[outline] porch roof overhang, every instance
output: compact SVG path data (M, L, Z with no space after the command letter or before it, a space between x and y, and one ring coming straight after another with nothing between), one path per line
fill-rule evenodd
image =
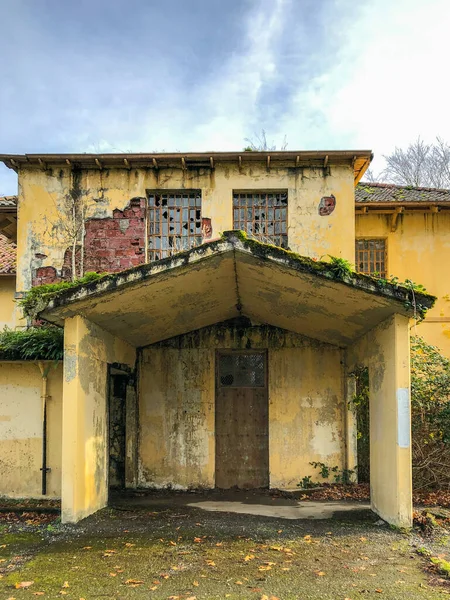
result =
M405 287L379 283L373 278L357 273L341 273L329 263L319 262L248 238L241 232L225 232L221 238L175 256L137 267L61 292L52 299L38 317L61 326L66 318L80 315L136 347L141 347L229 319L243 315L258 323L266 323L344 348L395 312L412 317L415 309L431 308L436 298L428 294L414 293Z

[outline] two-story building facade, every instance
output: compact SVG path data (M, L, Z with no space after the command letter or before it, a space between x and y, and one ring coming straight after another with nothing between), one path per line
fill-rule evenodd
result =
M371 497L373 509L390 522L406 525L412 520L409 407L409 331L411 319L433 303L433 298L399 285L383 284L347 269L355 260L355 238L367 235L356 230L355 188L371 160L370 151L316 152L0 156L4 163L18 171L16 296L24 295L32 286L68 280L93 270L113 275L57 294L41 311L38 317L65 330L64 375L59 367L46 376L46 392L51 418L46 442L50 449L48 487L53 495L61 495L64 521L75 521L106 505L109 486L172 488L295 488L303 477L313 474L312 461L352 471L356 464L355 424L348 403L354 392L353 370L366 364L371 374ZM38 451L37 427L14 437L14 426L4 425L5 438L2 469L10 474L6 484L16 495L38 495L39 472L21 488L14 475L18 463ZM20 372L31 367L1 364L0 381L22 411L37 398L23 391Z

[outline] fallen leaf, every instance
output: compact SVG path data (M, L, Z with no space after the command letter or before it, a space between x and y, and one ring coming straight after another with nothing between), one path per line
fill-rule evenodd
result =
M111 572L108 574L112 577L116 577L117 575L117 573L115 572Z
M158 580L154 580L152 583L155 585L160 585L161 582Z
M185 599L187 600L196 600L196 596L190 596Z
M261 571L266 571L271 570L272 567L268 565L262 565L258 567L258 570Z
M40 596L44 595L46 593L42 591L37 591L39 592L34 592L33 595Z
M171 544L169 545L176 546L177 545L176 542L172 541L168 542Z
M192 540L196 543L201 543L203 541L202 538L198 537L194 537L194 540Z
M65 581L62 586L62 588L68 588L70 587L68 581Z
M309 540L311 539L311 535L305 535L304 538L305 540Z
M171 595L173 596L169 596L168 599L169 600L179 600L180 598L180 596L178 595Z
M315 573L317 576L325 576L325 573L323 571L319 571Z
M92 546L86 546L82 548L84 549L82 550L87 550L92 549Z
M221 542L219 542L215 544L217 545L215 546L219 547L223 546L223 543Z
M157 590L157 586L155 585L149 588L152 592L153 591Z
M211 560L206 560L206 564L209 566L216 566L215 562Z
M193 581L193 585L196 587L200 586L199 585L199 582L197 581Z
M27 581L25 582L19 582L15 584L15 588L17 589L26 588L30 587L34 582L35 581Z
M244 561L247 562L252 560L256 557L253 555L247 555L244 557Z
M66 590L62 590L58 593L61 595L67 595L68 592L64 591Z
M375 592L379 593L383 593L383 590L378 588L379 589L375 589Z
M125 584L134 586L136 585L140 585L144 584L144 581L140 580L132 579L127 579L125 582Z
M236 581L235 584L238 585L243 585L243 582L241 581Z
M125 546L128 547L133 547L136 545L132 543L125 543Z

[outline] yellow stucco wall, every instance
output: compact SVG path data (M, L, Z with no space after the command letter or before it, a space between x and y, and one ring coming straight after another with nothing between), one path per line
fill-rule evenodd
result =
M399 216L397 230L391 233L391 215L378 215L370 213L356 216L356 238L385 238L387 247L387 271L389 275L395 275L401 280L410 279L425 286L427 290L438 297L435 307L427 313L426 320L416 327L417 335L423 336L427 342L437 346L450 359L450 279L445 275L447 267L450 262L450 214L443 212L434 214L425 212L407 213Z
M0 495L15 497L41 497L42 437L43 433L42 394L42 377L37 363L29 362L12 362L0 361L0 368L0 469ZM62 363L50 366L48 376L47 393L50 397L47 402L47 464L51 469L47 476L48 497L61 497L61 430L62 408Z
M232 207L232 190L288 190L288 224L289 246L293 251L316 258L336 255L354 261L354 175L352 167L330 166L328 170L318 169L272 168L268 171L264 164L240 167L219 163L214 170L204 168L174 169L112 169L83 171L79 182L89 218L111 216L113 209L123 209L132 197L145 197L148 189L202 189L202 216L212 219L213 237L233 228ZM31 288L31 269L40 266L61 267L65 250L69 245L61 227L56 228L64 201L69 195L73 181L72 170L68 168L53 169L51 176L44 170L21 168L19 177L18 236L18 290L22 291ZM336 208L330 216L320 216L318 210L321 197L332 194L336 197Z
M126 343L79 316L65 320L65 344L62 432L63 436L62 453L62 517L64 522L74 522L85 517L106 505L108 494L108 475L107 400L108 396L107 365L113 363L121 363L134 369L135 359L135 350Z
M16 280L15 276L0 276L0 329L3 329L5 326L12 329L21 324L25 324L20 320L20 311L14 299L14 295L16 290Z
M214 487L215 469L215 446L214 429L215 407L215 354L217 349L268 349L269 413L269 466L271 487L293 488L306 474L318 479L318 474L308 462L319 461L342 468L345 462L344 411L341 353L339 349L295 334L269 327L250 327L244 331L217 325L143 349L140 363L140 410L139 485L154 487Z
M399 526L411 526L412 520L411 426L410 419L410 386L409 321L406 317L397 314L386 320L362 337L346 351L346 362L349 372L358 366L367 366L369 371L370 417L370 471L371 505L373 510L389 523Z

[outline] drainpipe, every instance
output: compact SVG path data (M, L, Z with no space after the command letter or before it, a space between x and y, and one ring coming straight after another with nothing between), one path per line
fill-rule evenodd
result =
M42 408L42 465L41 469L42 475L42 495L47 495L47 473L52 470L47 465L47 401L49 398L47 392L48 374L52 364L46 366L41 362L37 362L38 366L40 370L42 379L42 390L41 394Z

